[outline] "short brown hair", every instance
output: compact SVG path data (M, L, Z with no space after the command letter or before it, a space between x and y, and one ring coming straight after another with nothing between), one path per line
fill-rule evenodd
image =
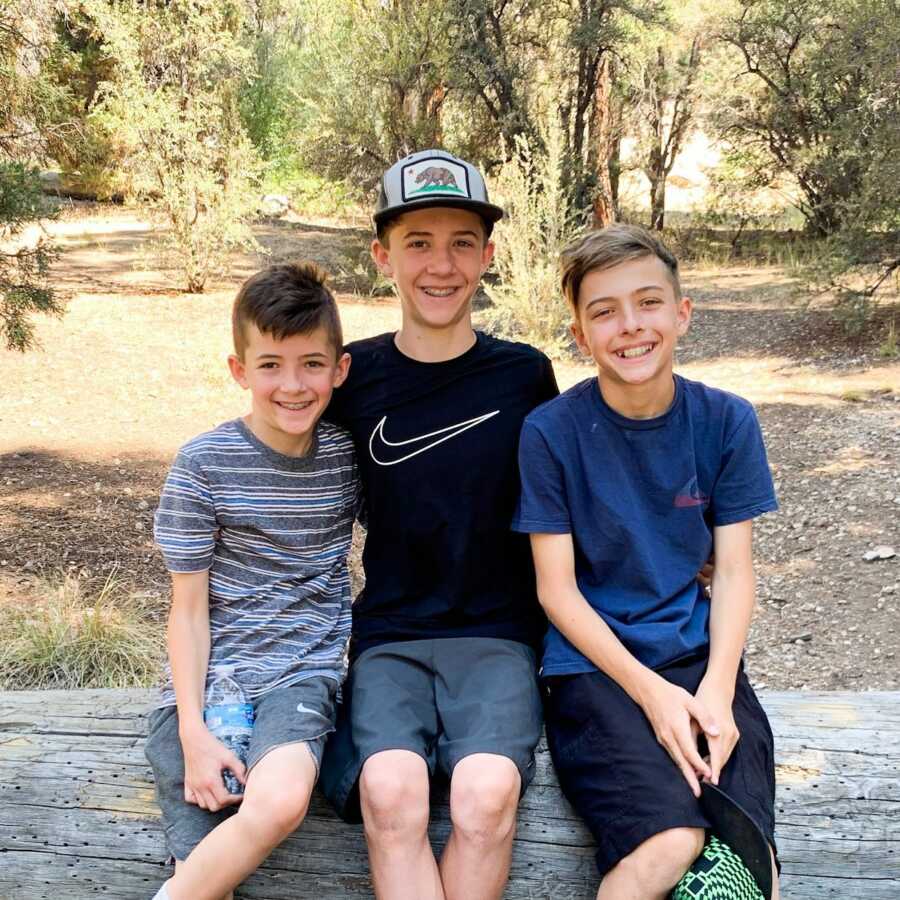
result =
M676 299L680 299L681 293L677 259L658 237L643 227L621 223L616 223L600 230L593 231L573 241L562 250L560 255L561 285L564 295L576 313L578 308L578 297L582 281L591 272L611 268L623 262L654 255L666 266L674 291Z
M234 302L232 314L232 327L235 352L242 359L248 342L246 332L248 325L255 325L260 332L279 340L298 334L307 334L320 327L324 329L337 357L343 352L342 328L336 302L326 283L329 274L312 261L301 261L270 266L248 278L241 287Z
M375 224L375 231L376 237L379 242L385 249L389 249L389 236L394 227L405 212L408 212L412 210L402 210L395 216ZM484 233L484 243L487 244L491 237L493 231L494 223L478 213L475 213L482 222ZM457 207L444 207L447 208L459 208Z

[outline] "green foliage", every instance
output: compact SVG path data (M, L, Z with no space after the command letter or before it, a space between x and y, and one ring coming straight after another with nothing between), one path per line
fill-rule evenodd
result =
M309 117L299 98L300 84L299 69L302 57L304 0L261 0L253 4L245 21L243 42L251 49L254 72L242 83L239 94L239 104L242 121L248 136L263 160L277 168L295 168L297 144Z
M60 103L60 92L43 77L41 69L50 35L50 23L45 10L24 0L17 0L0 6L0 345L23 352L36 344L32 319L34 312L60 316L63 308L50 287L49 268L55 250L40 225L40 219L53 214L54 205L43 197L37 171L33 165L44 153L43 117Z
M101 84L97 115L127 146L128 171L132 190L152 201L163 214L168 227L162 240L164 248L178 260L189 292L201 292L210 275L222 269L228 253L236 247L255 247L248 224L258 201L259 159L242 125L239 108L240 89L254 71L251 55L242 43L243 5L212 0L176 0L147 3L125 2L111 6L104 0L87 0L82 4L102 39L105 54L116 61L116 79Z
M722 137L741 155L751 185L781 184L794 192L793 196L811 231L822 236L833 234L845 222L848 203L855 205L864 191L873 142L884 123L872 99L884 96L885 81L896 80L897 48L900 44L900 30L894 0L756 0L739 4L720 24L720 36L725 46L719 61L726 75L720 82L720 98L711 120Z
M87 593L84 585L74 576L67 575L55 584L45 584L40 594L24 603L6 603L0 634L0 690L98 688L123 688L149 686L157 679L164 657L162 630L152 619L137 598L128 595L122 584L111 575L95 596Z
M900 210L896 190L900 169L896 151L900 137L900 18L893 0L746 0L724 14L718 30L726 48L721 56L720 93L711 120L744 173L744 185L752 189L771 186L787 194L804 216L809 233L821 239L817 260L803 271L808 282L817 290L830 292L838 301L838 314L850 333L865 328L880 291L891 282L900 265Z
M0 249L0 344L22 352L36 345L31 314L39 313L61 316L63 309L50 286L49 267L56 253L39 224L40 219L52 215L55 207L42 194L37 171L21 164L0 162L0 241L5 249Z
M344 179L350 189L362 194L373 186L382 172L397 158L417 149L445 144L439 113L446 93L441 74L446 70L447 30L449 26L444 3L383 2L379 0L310 0L306 3L303 51L299 60L298 107L308 124L299 136L298 149L305 166L328 178Z
M126 161L128 146L97 111L101 85L116 77L116 61L106 53L92 21L76 6L69 15L59 15L54 22L55 39L49 46L42 68L45 79L62 92L55 108L43 127L48 155L58 164L65 187L81 194L107 200L130 193Z
M484 312L484 324L491 330L507 338L525 341L538 346L551 355L561 355L570 343L567 332L569 313L559 289L558 253L569 238L573 223L563 181L563 136L558 129L551 129L545 137L546 154L535 157L524 138L518 138L509 160L501 168L492 186L495 196L506 212L506 217L496 225L495 268L500 280L497 284L486 283L485 290L493 305Z
M361 211L355 194L343 181L326 179L302 167L296 157L290 157L276 165L266 167L263 178L264 192L288 195L291 201L292 208L302 215L315 218L336 218L353 216L368 217L369 210Z

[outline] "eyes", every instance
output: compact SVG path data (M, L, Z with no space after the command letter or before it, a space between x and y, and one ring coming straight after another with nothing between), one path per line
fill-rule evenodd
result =
M603 306L598 304L591 308L590 315L590 319L594 320L607 318L614 315L618 311L619 307L615 305ZM641 299L637 306L642 309L651 309L661 306L664 302L662 298L658 297L649 296Z
M406 249L417 250L424 250L432 248L429 241L425 239L411 239L405 245ZM465 250L476 249L476 242L467 238L459 238L453 241L453 247Z
M315 370L325 368L325 364L322 360L310 359L303 362L303 367L308 370ZM272 360L268 360L259 364L257 368L261 370L277 370L280 365L277 361Z

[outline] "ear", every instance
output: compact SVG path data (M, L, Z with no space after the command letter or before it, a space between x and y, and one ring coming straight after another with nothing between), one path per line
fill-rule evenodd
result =
M373 260L376 266L382 274L389 278L393 278L393 268L390 261L389 250L380 243L379 239L374 239L371 244L370 249Z
M234 380L244 389L248 389L249 385L246 376L246 370L245 363L236 355L233 354L228 357L228 363L229 369Z
M590 349L585 340L583 331L579 322L576 318L571 324L569 329L581 353L587 357L592 358L592 354Z
M495 245L493 241L488 240L483 247L481 265L481 272L482 276L490 265L495 251Z
M677 304L676 322L677 320L677 332L680 337L688 331L691 319L693 306L691 298L683 295Z
M351 355L348 353L343 353L339 359L336 366L332 382L333 389L339 387L346 379L348 375L351 363Z

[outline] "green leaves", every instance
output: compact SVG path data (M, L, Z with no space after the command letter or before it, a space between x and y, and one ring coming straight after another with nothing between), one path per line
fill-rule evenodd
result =
M39 225L39 219L52 213L54 205L43 196L37 171L22 164L0 162L0 238L5 249L0 252L0 343L10 349L24 351L35 346L34 328L31 317L34 312L60 316L63 310L49 284L49 265L56 254Z

